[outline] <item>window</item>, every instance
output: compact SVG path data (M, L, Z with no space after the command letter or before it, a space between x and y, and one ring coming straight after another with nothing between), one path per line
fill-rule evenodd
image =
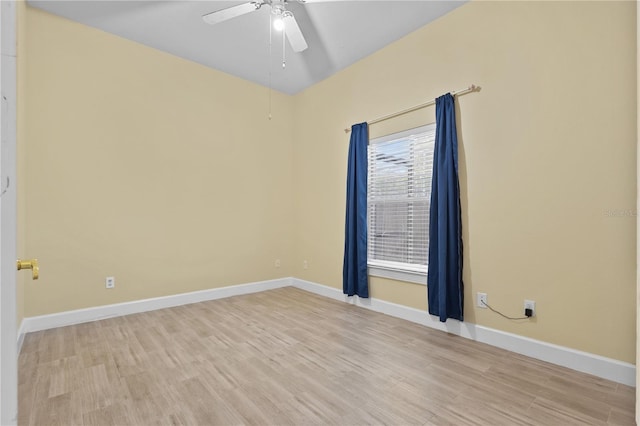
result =
M429 211L435 135L435 124L433 124L371 140L368 153L368 258L369 274L426 284L426 277L428 258L429 226Z

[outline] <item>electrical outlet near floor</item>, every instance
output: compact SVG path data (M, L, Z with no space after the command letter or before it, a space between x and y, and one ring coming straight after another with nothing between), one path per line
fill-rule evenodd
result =
M478 292L477 295L477 306L481 308L487 308L487 294L485 293Z
M106 277L105 283L105 287L108 289L113 289L115 286L115 277Z
M275 264L274 264L276 268L279 268L281 265L281 261L280 259L276 259L275 262Z
M535 301L529 300L525 300L524 303L524 308L526 312L526 309L531 309L532 315L530 316L535 316Z

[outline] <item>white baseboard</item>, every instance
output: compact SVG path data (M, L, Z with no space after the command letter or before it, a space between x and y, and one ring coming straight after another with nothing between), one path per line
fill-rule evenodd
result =
M253 293L284 287L291 286L291 277L272 280L217 288L173 295L95 307L33 317L24 318L20 330L18 340L20 348L25 333L43 330L131 314L178 306L212 300Z
M320 295L406 320L483 343L582 372L630 386L636 386L636 367L632 364L581 351L474 324L452 320L445 323L440 322L438 318L430 315L425 311L373 298L367 299L346 296L338 289L311 282L293 278L291 286Z
M449 321L442 323L436 318L421 310L373 298L367 299L346 296L338 289L295 278L283 278L272 280L218 288L148 299L63 312L47 315L24 318L18 332L18 354L20 350L26 333L154 310L247 294L291 286L323 296L355 305L453 334L555 364L631 386L636 386L636 367L631 364L589 353L465 322Z

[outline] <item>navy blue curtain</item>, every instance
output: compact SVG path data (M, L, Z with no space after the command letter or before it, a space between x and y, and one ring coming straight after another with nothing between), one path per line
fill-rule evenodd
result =
M460 194L458 172L458 149L454 97L450 94L446 94L436 99L436 135L434 155L429 230L428 283L428 299L429 313L438 317L444 323L449 317L463 321L462 240Z
M348 159L347 184L347 195L345 229L345 244L343 270L343 293L350 296L357 295L363 298L369 298L367 267L367 178L368 160L367 156L368 142L368 123L352 125Z

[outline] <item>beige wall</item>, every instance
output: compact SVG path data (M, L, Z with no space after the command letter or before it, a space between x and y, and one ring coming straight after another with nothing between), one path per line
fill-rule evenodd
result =
M636 188L635 3L473 2L292 98L276 94L274 121L265 120L266 89L33 9L28 8L26 113L25 190L26 245L29 253L41 259L42 281L25 288L25 317L41 314L292 275L340 289L341 285L347 143L346 126L411 106L475 82L483 91L459 98L460 157L465 253L466 321L630 362L635 362L635 218L606 216L604 211L634 209ZM426 308L426 287L374 278L371 296L422 309ZM476 291L488 292L489 303L509 314L520 315L524 298L537 301L537 318L516 324L472 305ZM432 107L371 128L371 137L435 121ZM104 277L116 276L116 290L104 290ZM275 258L283 259L281 269L273 268Z
M426 99L476 83L483 90L459 98L460 144L460 173L463 210L465 318L470 322L621 360L635 363L635 296L636 222L634 217L606 217L605 211L635 209L636 183L636 123L635 2L472 2L295 97L296 123L295 166L296 246L295 276L341 289L346 167L348 136L342 131L346 126L422 103ZM421 309L426 308L426 287L376 278L371 281L371 296ZM489 304L513 316L522 315L524 298L537 301L537 317L529 321L513 322L473 305L477 291L487 292ZM435 121L433 107L371 128L371 137ZM308 260L309 269L302 269L302 260Z
M640 358L640 326L640 291L640 271L637 266L640 265L640 253L636 252L636 366L639 364ZM640 20L640 8L636 7L636 67L640 66L640 29L637 25ZM636 68L636 107L640 102L640 74ZM640 185L640 175L636 172L637 185L636 190L636 212L640 212L640 200L638 188ZM640 392L636 392L636 424L640 423ZM636 146L638 146L640 131L640 111L636 111L636 129ZM640 229L636 229L636 251L640 248ZM640 382L640 369L636 368L636 387ZM640 152L637 152L636 164L640 166ZM640 222L640 217L636 217L636 227Z
M291 276L292 154L291 106L287 96L273 94L273 120L267 120L267 89L135 43L29 8L27 20L26 119L25 176L21 185L26 204L21 212L26 219L26 244L29 254L40 259L41 280L25 287L25 316L32 316L80 308ZM116 289L105 290L106 276L116 277ZM273 266L276 258L281 259L281 268Z

